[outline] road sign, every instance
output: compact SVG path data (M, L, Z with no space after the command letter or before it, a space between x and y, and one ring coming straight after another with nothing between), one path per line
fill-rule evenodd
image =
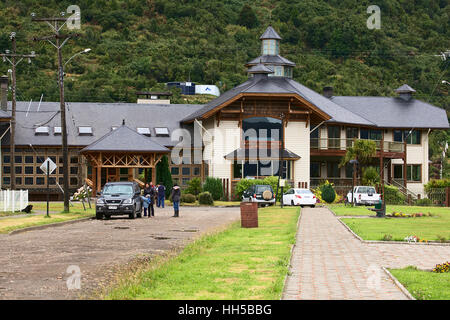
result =
M40 168L44 173L45 174L52 174L57 167L57 165L49 158L47 158L44 162L40 167ZM49 170L49 172L47 172L47 167Z

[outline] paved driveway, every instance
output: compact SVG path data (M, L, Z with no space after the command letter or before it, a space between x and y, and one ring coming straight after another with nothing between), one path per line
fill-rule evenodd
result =
M62 226L11 235L0 235L0 299L71 299L79 297L80 293L86 294L110 277L112 266L124 264L140 254L160 254L164 251L183 246L200 234L228 224L239 218L239 208L196 208L182 207L180 211L181 218L172 218L173 212L172 208L156 209L156 217L131 220L124 218L116 218L101 221L93 220ZM66 281L70 275L66 271L70 265L79 266L81 273L81 290L67 290Z
M327 208L317 208L315 209L303 209L291 264L291 274L288 278L283 298L291 300L300 299L318 299L322 300L337 299L388 299L403 299L407 298L402 292L384 272L380 267L393 268L401 268L412 265L425 269L431 269L435 264L448 261L450 257L450 246L394 244L371 244L363 243L354 237Z

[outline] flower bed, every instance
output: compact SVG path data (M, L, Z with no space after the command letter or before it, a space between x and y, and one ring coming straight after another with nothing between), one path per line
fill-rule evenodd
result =
M388 217L397 218L409 218L426 217L430 217L434 216L429 212L427 213L421 213L423 212L408 214L400 212L393 212L390 214L385 215Z

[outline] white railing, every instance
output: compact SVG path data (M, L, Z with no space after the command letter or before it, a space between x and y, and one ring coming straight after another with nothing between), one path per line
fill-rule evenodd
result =
M13 212L20 211L28 206L28 190L0 190L0 211L7 212Z

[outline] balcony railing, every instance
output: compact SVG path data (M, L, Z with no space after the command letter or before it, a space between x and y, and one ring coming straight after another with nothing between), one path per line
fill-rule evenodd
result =
M313 150L341 150L345 151L349 147L353 146L355 139L328 138L310 138L310 148ZM404 153L404 144L401 142L384 141L383 148L383 152L387 152ZM371 140L376 143L377 151L380 151L381 147L381 140Z

